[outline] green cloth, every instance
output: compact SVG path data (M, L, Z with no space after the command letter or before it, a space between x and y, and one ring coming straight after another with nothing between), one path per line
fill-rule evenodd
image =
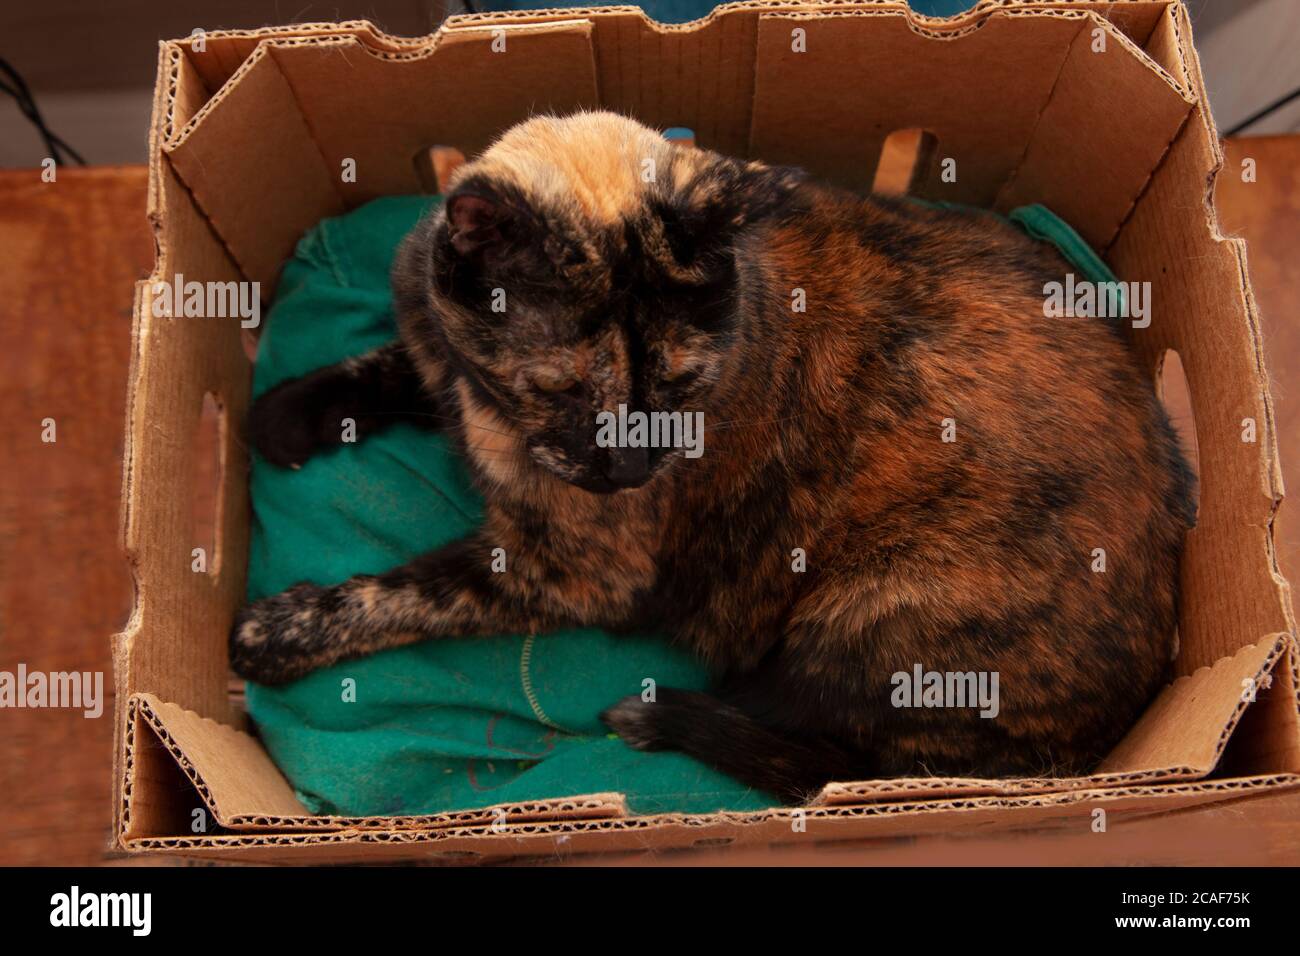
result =
M679 753L640 753L606 732L598 713L627 694L639 694L647 677L663 688L706 689L708 675L692 657L652 635L618 637L590 629L538 635L428 641L327 668L283 688L248 685L248 708L268 751L312 813L354 815L422 814L606 791L624 792L634 813L764 809L777 802ZM360 442L317 455L297 471L277 468L253 455L251 489L253 512L247 598L257 600L304 580L328 586L358 573L379 573L473 531L484 510L459 458L444 436L402 423ZM382 345L397 335L387 272L398 243L436 199L409 196L378 199L344 216L324 221L304 236L284 271L259 348L252 388L256 397L280 382ZM1014 210L1009 217L1037 238L1052 242L1091 281L1114 281L1114 276L1069 226L1041 205Z
M1068 263L1078 269L1083 279L1095 283L1118 283L1117 277L1101 258L1071 226L1042 204L1032 204L1012 209L1005 218L1022 229L1033 238L1051 243ZM925 200L914 197L907 197L912 201L932 208L987 215L1002 218L999 214L982 208L953 202ZM1123 286L1119 286L1118 308L1121 314L1125 307Z
M1052 243L1069 263L1079 270L1083 279L1095 283L1118 283L1117 277L1097 254L1075 230L1043 205L1035 204L1013 209L1007 217L1034 238ZM1119 315L1126 314L1126 294L1124 285L1116 285L1116 305Z
M706 689L708 675L692 656L653 635L617 637L590 628L542 635L428 641L327 668L282 688L248 685L248 709L270 754L312 813L366 816L432 813L519 801L610 791L625 792L632 812L704 812L769 808L777 802L677 752L641 753L609 734L597 715L624 696L641 693L646 678L665 688ZM359 573L379 573L471 532L482 518L483 503L472 488L462 462L444 436L405 424L316 456L297 471L276 468L254 455L248 599L256 600L304 580L327 586ZM252 389L256 397L278 383L384 344L397 336L387 272L397 245L433 201L427 197L389 197L320 224L305 235L283 273L259 349ZM349 679L355 682L355 701L346 700Z

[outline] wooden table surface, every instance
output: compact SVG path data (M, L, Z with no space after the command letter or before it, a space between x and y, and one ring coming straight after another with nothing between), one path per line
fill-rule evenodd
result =
M145 219L146 172L140 167L60 169L56 183L43 183L37 170L0 171L0 445L6 465L0 472L0 669L104 671L106 696L111 694L110 634L122 627L130 611L131 586L119 542L122 437L134 282L148 274L154 250ZM1184 863L1225 864L1300 863L1300 792L1258 798L1116 824L1103 836L1038 831L825 845L812 849L747 849L661 854L657 862L879 864L968 863L1127 864ZM99 720L60 710L0 710L0 864L85 865L119 858L108 850L111 791L111 696ZM1217 195L1224 232L1248 239L1249 267L1263 319L1285 474L1300 475L1300 398L1294 390L1300 367L1300 326L1294 315L1300 288L1300 136L1235 140L1229 144L1228 170L1239 169L1242 156L1257 159L1257 182L1221 175ZM1300 523L1293 509L1284 505L1275 524L1282 568L1293 582L1300 567ZM645 854L586 859L609 866L648 862ZM44 419L55 419L57 442L40 440Z

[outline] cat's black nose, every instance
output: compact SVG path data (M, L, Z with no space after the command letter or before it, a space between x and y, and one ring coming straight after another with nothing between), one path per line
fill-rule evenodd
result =
M637 487L648 479L650 466L648 448L628 448L610 448L604 471L606 477L613 485L623 488Z

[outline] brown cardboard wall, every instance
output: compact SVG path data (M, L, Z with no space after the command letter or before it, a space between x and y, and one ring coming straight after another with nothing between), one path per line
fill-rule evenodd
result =
M1192 109L1192 103L1160 66L1093 14L1082 20L1053 84L1052 92L1038 115L1028 147L998 194L994 206L1004 212L1023 204L1041 202L1066 219L1092 246L1103 251L1108 247Z
M771 161L800 165L833 182L863 189L871 185L884 139L897 129L922 127L937 138L936 158L955 158L956 181L940 183L941 169L937 163L928 171L917 193L923 197L988 206L1016 167L1073 39L1084 21L1083 14L1039 13L1031 22L999 10L974 29L942 39L918 33L904 16L875 11L820 18L797 14L762 16L759 25L751 154Z
M268 300L283 259L292 251L293 240L322 219L345 211L338 185L339 173L327 167L311 130L300 112L293 90L268 46L260 47L241 67L239 82L208 102L163 150L247 278L260 282ZM258 203L248 203L238 183L254 181L261 183Z
M159 194L168 227L161 238L155 275L137 287L136 351L133 361L124 480L124 545L136 584L136 605L131 622L115 644L119 700L135 688L148 688L162 697L223 720L237 721L226 696L228 666L224 644L232 612L242 599L248 540L246 457L238 426L223 430L219 545L223 555L217 575L193 572L194 515L189 498L193 484L194 446L205 394L216 395L229 422L243 422L249 387L249 364L241 346L238 322L153 317L150 290L154 281L171 281L178 272L193 280L238 281L240 274L187 192L165 166L159 166Z
M1270 522L1282 495L1257 319L1246 296L1243 243L1218 237L1207 191L1206 170L1220 161L1202 120L1178 137L1112 248L1111 263L1121 279L1151 282L1152 326L1131 333L1132 344L1154 370L1167 348L1179 352L1191 393L1200 458L1200 504L1197 527L1188 534L1183 563L1179 671L1184 674L1235 652L1245 636L1294 631L1287 586L1274 567Z
M533 113L563 112L599 106L589 19L553 23L450 31L414 53L382 55L353 38L272 47L298 99L299 107L349 208L381 195L420 190L414 158L433 144L453 146L470 156L482 150L501 132ZM340 182L339 171L343 160L354 158L358 172L355 182Z

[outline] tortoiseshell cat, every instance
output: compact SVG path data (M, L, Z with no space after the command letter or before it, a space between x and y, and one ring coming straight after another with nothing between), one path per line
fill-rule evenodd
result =
M455 174L446 201L406 239L392 272L402 340L271 390L251 410L252 440L271 462L290 466L339 441L344 416L364 435L402 417L438 422L460 441L488 507L480 532L379 576L358 576L335 588L303 584L244 609L231 634L231 664L245 678L279 684L336 661L419 640L588 625L616 629L658 627L699 654L717 677L714 695L660 688L653 703L633 695L608 709L605 721L635 748L682 750L750 784L798 802L829 781L918 773L997 775L1085 772L1121 738L1166 678L1175 647L1178 561L1192 506L1191 476L1160 404L1117 327L1096 319L1045 319L1042 287L1070 270L1054 249L991 217L854 194L809 181L804 174L677 144L620 115L592 113L528 120ZM597 412L617 408L703 411L706 451L694 461L673 450L597 447ZM998 673L1001 711L990 720L973 708L895 708L891 675L924 671ZM494 548L508 554L508 573L492 573Z

